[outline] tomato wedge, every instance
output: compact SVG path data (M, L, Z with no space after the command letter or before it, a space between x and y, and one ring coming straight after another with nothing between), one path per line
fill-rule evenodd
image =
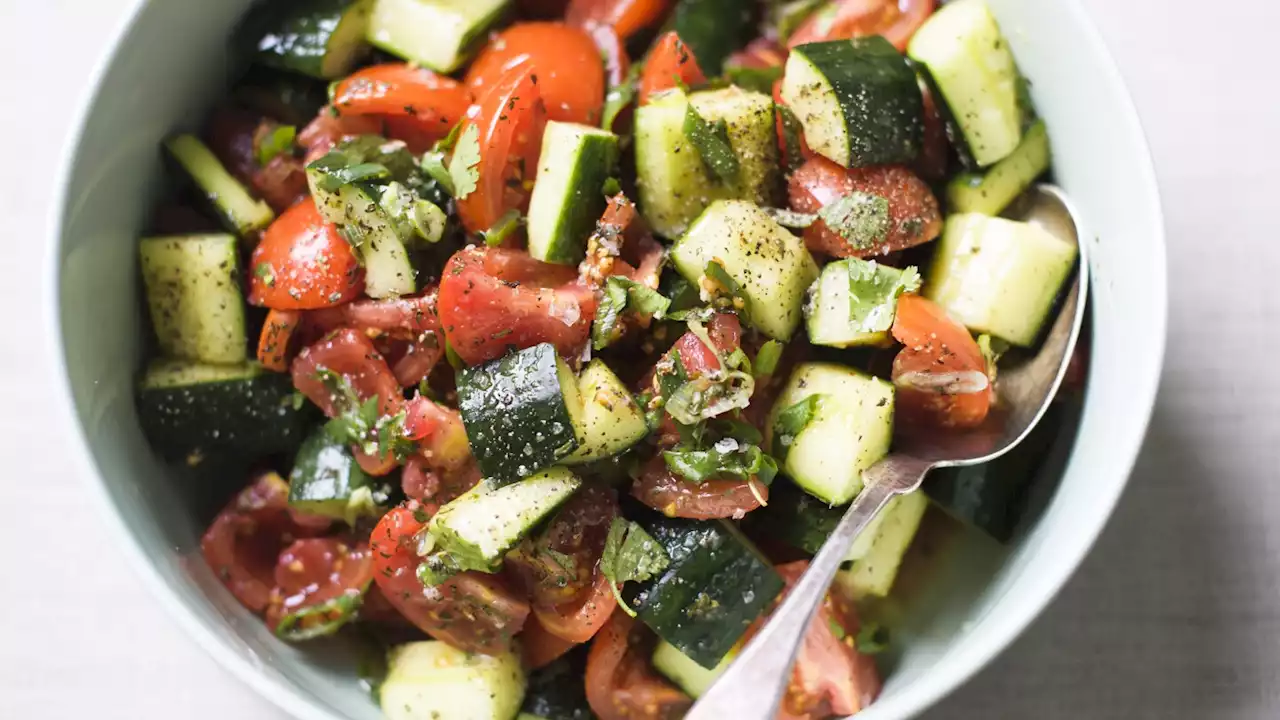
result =
M299 640L328 634L352 618L372 580L374 563L366 546L353 546L338 538L314 538L297 540L280 554L274 571L275 584L266 613L267 626L274 632L286 638Z
M446 469L433 465L433 461L421 456L416 456L407 459L402 475L402 489L407 497L419 502L421 508L428 516L432 516L444 505L460 496L475 486L481 479L480 473L473 463L453 469Z
M522 656L525 666L531 669L536 669L544 667L550 664L567 653L579 644L564 639L548 631L539 621L537 615L531 615L527 620L520 635L520 641Z
M518 68L530 69L545 105L548 119L594 125L599 124L605 91L605 73L601 55L592 36L582 28L558 22L530 22L516 24L494 35L470 66L466 76L466 86L476 93L483 92L512 70Z
M405 429L407 437L419 443L421 455L430 467L450 471L464 469L472 460L469 443L460 414L457 410L440 405L421 395L417 395L405 403Z
M424 334L437 332L441 329L437 311L438 290L431 288L416 296L380 300L362 299L336 307L319 310L308 314L307 319L308 326L324 331L346 327L360 330L373 337L386 335L400 339L424 341Z
M209 147L233 175L269 204L277 212L282 212L307 195L308 191L304 164L289 153L277 155L264 166L259 162L258 149L261 140L280 126L278 122L240 109L220 108L211 117L207 138Z
M470 247L459 251L446 264L440 286L439 315L447 339L459 357L468 364L477 364L500 357L511 348L528 348L543 342L553 343L564 357L577 357L587 342L597 302L594 292L576 283L574 269L537 262L520 250Z
M405 121L400 127L414 131L413 144L418 152L445 136L465 115L472 101L471 93L466 87L451 78L439 75L427 69L404 63L388 63L363 68L336 84L332 96L332 107L339 116L354 115L373 115Z
M889 229L883 240L869 247L856 247L819 220L805 230L804 236L807 246L813 251L836 257L870 257L888 254L931 241L941 233L942 223L938 202L927 185L906 168L897 166L882 166L854 169L847 169L823 157L815 156L798 168L789 181L790 206L798 212L815 213L841 197L856 192L883 197L888 200Z
M602 628L617 607L617 601L609 580L600 573L596 573L594 583L581 599L550 607L535 605L533 611L539 622L548 632L570 643L578 644L587 642Z
M649 663L654 637L619 608L594 638L588 656L585 677L588 704L600 720L665 720L682 716L692 704L691 699L654 672Z
M467 232L480 233L495 225L508 209L526 211L537 170L543 133L548 114L534 70L529 64L520 64L503 73L478 100L478 111L464 124L462 132L465 136L471 126L477 128L479 133L480 158L476 190L457 200L458 214Z
M290 343L299 324L301 313L294 311L273 309L268 312L260 336L257 352L258 361L264 368L277 372L289 372L288 358Z
M569 24L584 26L590 23L598 23L611 26L624 41L629 39L644 30L656 24L665 16L671 5L670 0L571 0L565 17Z
M724 518L743 518L747 512L760 508L768 499L768 487L754 478L747 481L731 478L712 478L698 485L688 482L672 473L660 454L646 464L631 490L631 495L648 506L668 516L701 520Z
M475 572L463 573L432 589L425 588L416 575L421 560L416 553L417 535L426 525L425 513L415 514L416 504L393 509L380 520L373 532L370 542L374 564L374 580L388 601L418 628L435 638L467 652L497 654L508 649L514 636L522 628L529 613L529 606L505 586L499 576Z
M201 540L201 551L208 565L242 605L255 612L264 611L270 601L277 557L290 539L313 535L326 531L331 524L327 519L313 518L291 512L287 503L289 489L287 482L276 473L264 473L234 498L207 529Z
M881 681L872 657L857 651L853 643L858 627L853 615L834 594L829 593L809 627L798 655L792 677L783 704L784 714L805 718L834 716L845 717L865 709L881 691ZM777 570L787 584L788 593L808 567L810 561L804 560L777 566Z
M349 244L339 234L336 226L323 220L314 202L303 201L290 208L267 228L251 256L249 286L249 303L277 310L302 310L329 307L352 300L363 292L363 272Z
M594 593L593 586L599 573L597 566L603 551L610 524L619 511L615 491L604 486L588 485L577 492L552 518L544 530L535 537L526 538L508 558L508 565L526 589L536 607L550 608L581 601Z
M982 424L988 415L994 394L987 374L986 361L979 347L966 328L951 318L941 307L918 295L905 295L899 298L897 313L892 330L893 337L905 346L895 357L892 374L896 389L896 413L901 422L894 424L906 431L933 428L972 428Z
M686 46L675 31L669 31L657 41L645 63L644 71L641 76L638 100L641 105L646 104L655 94L682 86L692 87L706 83L706 78L697 61L692 50Z
M905 50L910 39L936 7L936 0L838 0L818 11L801 25L788 39L789 47L815 42L836 40L875 35L882 35L901 51Z

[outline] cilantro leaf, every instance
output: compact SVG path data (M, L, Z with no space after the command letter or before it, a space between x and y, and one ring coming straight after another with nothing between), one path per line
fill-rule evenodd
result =
M477 189L480 174L478 166L481 160L479 137L479 127L471 122L458 138L448 165L448 173L452 180L454 197L460 200L465 198Z
M594 350L602 350L616 340L619 335L619 324L624 313L630 312L652 316L657 319L662 319L671 302L659 292L622 276L611 276L606 280L603 297L597 307L592 329L592 341Z
M317 184L320 189L330 192L335 192L343 186L353 183L387 179L392 175L386 166L379 163L367 162L352 163L343 152L333 151L312 163L309 167L321 170Z
M619 586L630 581L646 581L665 570L670 563L670 559L665 550L653 537L637 524L616 516L610 526L600 561L600 570L610 584L619 604L626 612L634 617L635 613L626 604L621 597Z
M683 133L690 141L701 157L707 169L724 183L733 184L737 182L741 169L739 161L729 140L727 123L723 119L713 122L702 117L691 103L686 111L683 127Z
M855 249L866 249L882 242L887 238L890 227L888 198L856 191L840 197L821 208L817 214L827 227L845 240Z
M774 422L773 427L774 434L773 455L784 461L789 450L796 438L814 419L821 408L825 396L818 394L809 396L780 412Z
M876 333L890 330L896 315L897 299L901 294L915 292L920 288L921 282L918 270L913 266L902 270L855 258L849 258L847 262L849 272L850 322L853 330L862 333Z
M746 481L753 477L768 486L779 472L776 461L755 445L744 445L730 437L719 441L708 450L672 450L663 452L664 462L673 473L694 484L700 484L714 478L732 478Z
M324 430L335 441L359 447L364 452L384 459L391 455L400 460L415 451L416 445L406 436L405 423L408 414L404 411L391 416L381 414L379 399L376 395L361 401L346 377L322 367L316 374L328 393L336 415L325 424Z
M757 353L754 364L756 378L768 377L774 374L781 360L784 348L783 344L775 340L768 340L761 347Z
M290 125L279 125L270 131L258 144L256 154L259 165L266 166L277 156L293 153L297 131L297 127Z

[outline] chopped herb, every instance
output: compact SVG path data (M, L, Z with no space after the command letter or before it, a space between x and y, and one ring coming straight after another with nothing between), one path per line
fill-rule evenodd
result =
M267 288L273 288L275 285L275 276L273 268L271 264L267 262L261 262L255 266L254 271L255 276L263 282Z
M610 584L619 604L626 612L634 617L635 613L622 599L619 588L624 583L632 581L645 581L666 569L670 559L663 547L639 525L616 516L610 526L600 562L600 571Z
M756 378L761 378L773 375L780 363L784 348L783 344L775 340L768 340L761 347L757 353L754 364Z
M267 166L276 156L293 154L297 130L296 126L286 125L279 125L262 138L257 149L257 159L260 166Z
M643 64L635 63L630 67L626 76L620 84L610 87L606 93L602 116L601 127L606 130L612 131L615 122L620 113L636 99L638 92L638 86Z
M608 177L602 187L602 192L605 197L611 198L622 192L620 180L616 177Z
M841 623L834 617L829 616L827 619L829 629L832 634L837 640L842 641L847 637L847 632Z
M332 634L353 618L364 597L364 588L357 592L348 592L317 605L303 607L284 616L275 630L276 637L291 641L303 641Z
M737 371L726 373L722 372L689 380L681 385L665 399L664 407L677 422L689 425L724 414L733 410L747 408L754 390L754 379L744 372Z
M707 295L707 300L715 307L734 312L749 312L749 300L745 295L740 284L731 276L720 262L716 260L710 260L704 269L703 282L703 289Z
M452 179L454 197L460 200L465 198L477 189L480 174L478 166L481 160L478 125L470 123L460 135L454 148L448 167L448 173Z
M867 249L885 240L890 228L888 199L882 196L855 191L842 196L827 204L817 213L829 229L839 235L855 249Z
M312 164L318 165L322 171L317 184L320 189L330 192L335 192L345 185L361 182L386 179L391 176L390 170L383 164L370 162L350 163L348 157L342 153L335 150Z
M629 312L651 316L657 319L662 319L671 302L656 290L621 276L611 276L606 280L603 297L597 307L592 329L593 349L602 350L616 340L620 335L620 321L623 314Z
M731 438L726 438L717 442L710 450L672 450L663 452L663 458L669 470L689 482L699 485L713 478L733 478L745 481L753 477L766 486L770 484L779 471L776 461L755 445L744 445Z
M814 420L824 401L824 396L820 394L813 394L780 412L774 422L773 427L774 434L773 451L774 456L784 461L791 446L799 434Z
M864 654L873 655L882 653L889 648L890 640L890 634L887 628L877 623L864 623L857 633L854 639L854 646L857 651Z
M753 425L742 420L734 418L719 418L712 422L712 428L722 437L732 438L743 444L760 445L763 441L763 437L760 431Z
M819 219L816 214L802 213L783 208L763 208L777 223L785 227L795 229L805 229L809 227Z
M847 261L849 270L850 322L854 331L862 333L874 333L890 331L896 315L897 299L901 294L919 291L921 284L920 274L914 266L901 270L871 262L851 257Z
M420 162L422 169L433 179L451 196L455 196L457 191L445 161L445 152L434 149L425 153Z
M782 77L784 68L780 65L768 67L725 67L725 77L728 82L739 87L767 95L772 95L774 83Z
M723 182L729 184L736 184L741 170L740 164L729 139L727 123L722 119L715 122L708 121L700 115L693 105L689 104L687 108L683 126L683 133L690 141L701 157L708 170Z
M385 458L390 455L400 459L411 453L417 446L407 438L404 425L407 415L404 410L393 416L382 415L379 406L379 399L376 395L364 401L359 399L347 378L328 369L319 369L316 374L329 394L333 408L337 413L325 426L325 430L335 441L357 446L365 453Z
M997 365L1003 355L1010 347L1008 343L988 334L982 334L977 337L977 344L985 360L986 372L991 383L996 381L998 372Z

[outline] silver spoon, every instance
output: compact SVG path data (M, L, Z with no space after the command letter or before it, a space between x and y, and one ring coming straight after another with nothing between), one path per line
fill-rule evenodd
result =
M996 388L1001 405L1007 412L1002 427L931 438L926 442L903 445L864 473L864 487L797 584L773 614L767 624L686 716L686 720L774 720L790 676L791 666L813 616L854 540L893 497L915 491L931 469L974 465L997 459L1018 445L1040 421L1054 397L1065 374L1084 320L1089 274L1087 243L1081 240L1077 215L1063 191L1051 185L1037 185L1028 196L1029 208L1020 219L1040 225L1050 233L1079 247L1078 275L1036 357L1000 373Z

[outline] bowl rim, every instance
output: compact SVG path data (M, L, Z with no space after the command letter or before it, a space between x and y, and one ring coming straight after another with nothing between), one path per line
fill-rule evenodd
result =
M140 17L153 0L130 0L112 37L95 63L73 114L70 133L62 148L49 209L52 234L42 269L45 278L44 325L54 331L47 333L58 417L80 444L73 461L76 471L90 487L91 502L149 592L188 635L225 670L280 709L301 720L343 720L338 714L296 689L260 670L234 652L226 637L204 622L180 597L151 562L139 539L127 526L110 495L76 409L62 335L61 310L61 260L72 172L83 148L89 113L102 98L102 83L127 40L137 31ZM1106 79L1118 102L1117 119L1136 142L1135 149L1143 160L1137 169L1150 192L1150 207L1144 209L1152 219L1153 254L1149 259L1158 270L1152 274L1154 336L1159 342L1143 359L1148 367L1138 374L1147 380L1145 385L1132 388L1131 400L1139 402L1139 441L1113 452L1113 467L1118 478L1095 497L1095 511L1077 529L1081 542L1065 549L1065 555L1026 602L1006 608L1001 620L965 646L964 655L949 654L895 704L900 719L914 717L945 698L987 666L1039 617L1078 569L1110 519L1129 482L1152 419L1166 351L1168 320L1167 240L1159 186L1147 136L1124 78L1092 19L1079 0L1060 0L1075 16L1083 30L1082 39L1102 61Z

